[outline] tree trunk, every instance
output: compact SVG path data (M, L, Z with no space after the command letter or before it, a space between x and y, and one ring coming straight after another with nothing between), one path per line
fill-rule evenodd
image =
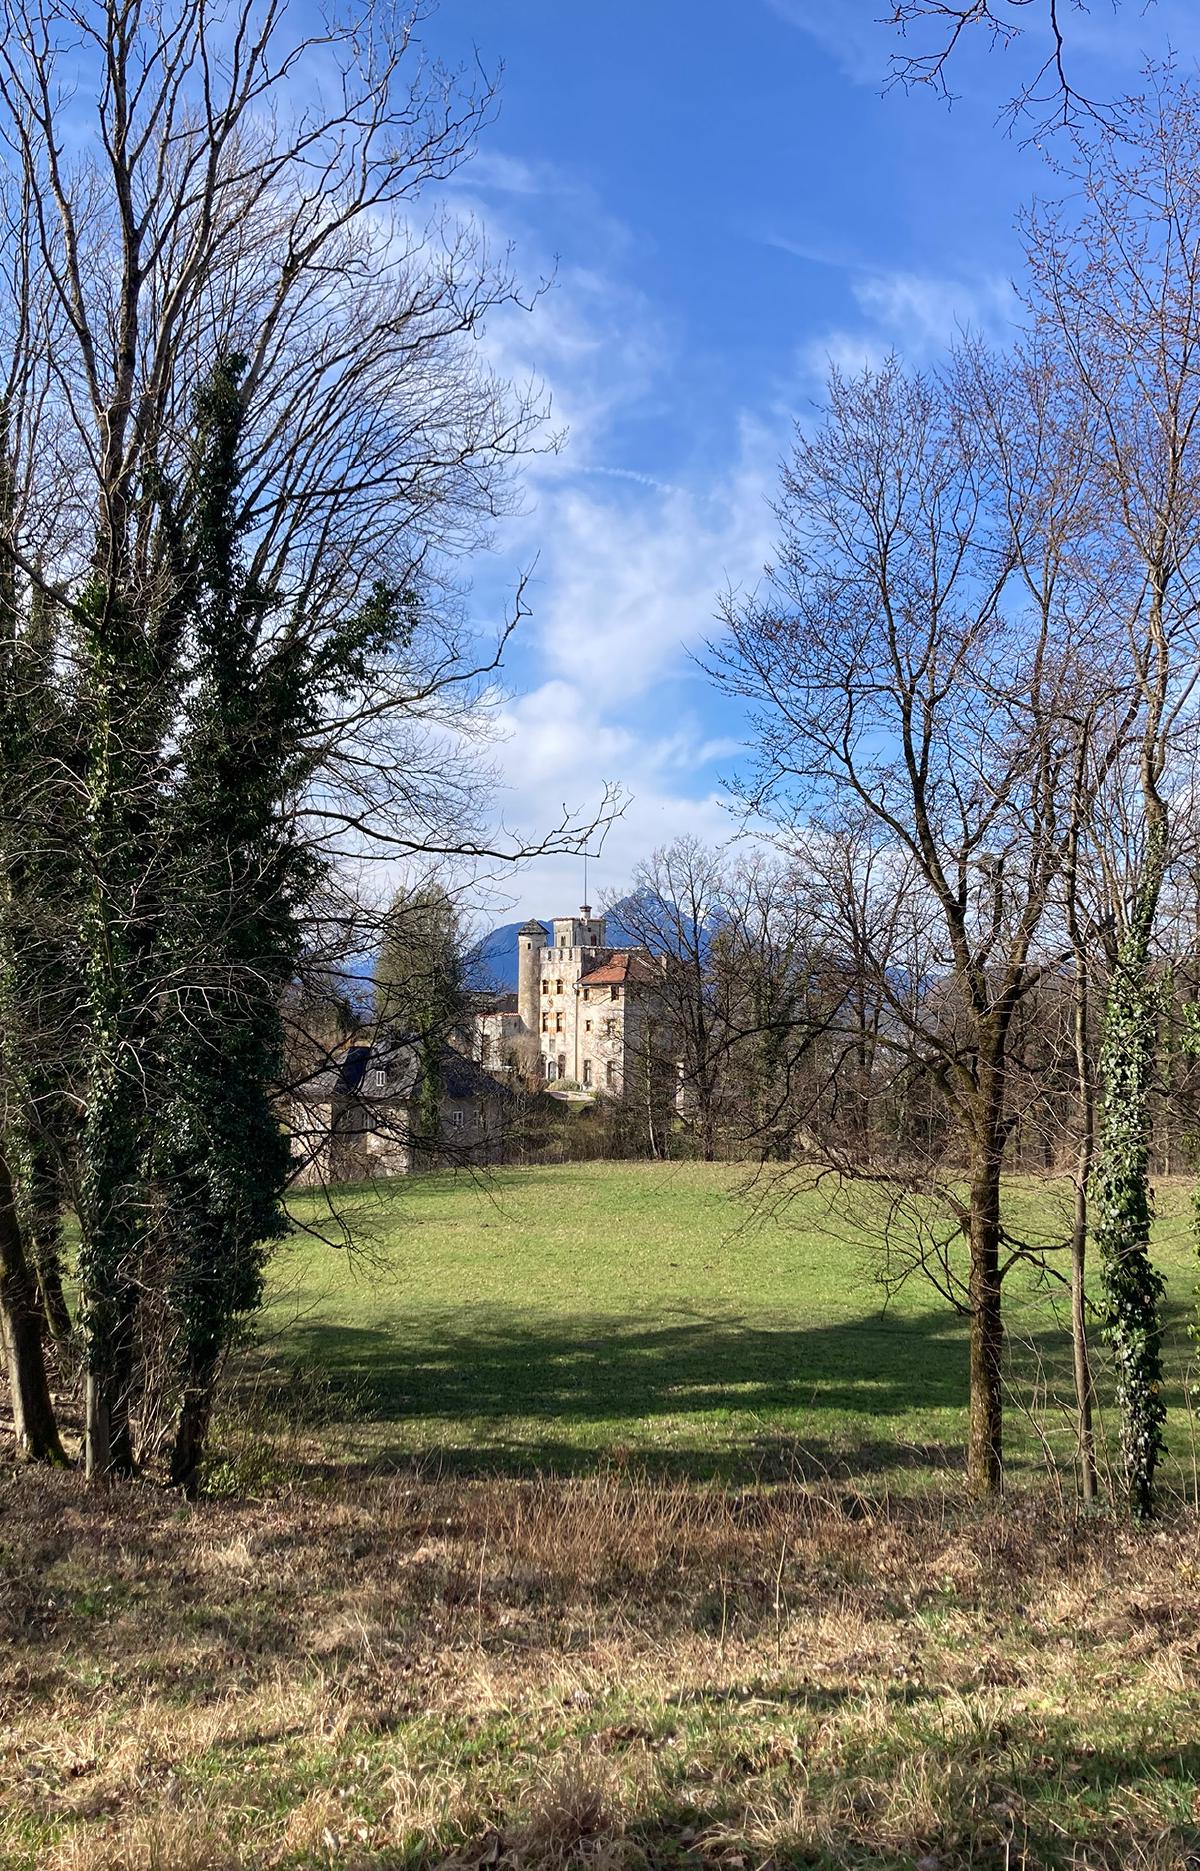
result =
M1077 1422L1077 1454L1081 1494L1085 1503L1094 1503L1097 1493L1097 1482L1093 1419L1093 1390L1086 1324L1085 1275L1088 1226L1086 1184L1081 1180L1076 1187L1072 1247L1071 1302L1073 1356Z
M37 1266L37 1283L47 1331L56 1344L65 1344L70 1338L72 1323L63 1288L61 1270L56 1260L47 1264L39 1255Z
M1071 1305L1073 1360L1077 1423L1077 1457L1082 1499L1088 1503L1095 1501L1097 1490L1093 1420L1093 1384L1086 1328L1086 1258L1089 1223L1089 1193L1095 1149L1095 1093L1088 1055L1089 978L1087 949L1078 920L1078 857L1086 794L1086 764L1092 724L1089 716L1080 734L1076 754L1071 801L1071 818L1064 872L1066 916L1075 970L1072 1015L1073 1053L1080 1127L1077 1155L1071 1254Z
M1093 1420L1093 1387L1086 1327L1086 1302L1085 1283L1088 1228L1088 1191L1094 1151L1094 1097L1088 1068L1086 1038L1088 996L1086 967L1082 954L1077 952L1074 1016L1074 1045L1081 1128L1077 1160L1071 1256L1071 1307L1073 1356L1077 1417L1077 1450L1081 1495L1087 1504L1096 1501L1097 1488Z
M1157 1463L1165 1448L1161 1309L1166 1282L1151 1258L1153 1195L1149 1174L1149 1103L1157 1050L1157 993L1151 958L1151 937L1166 866L1166 811L1150 791L1147 795L1147 846L1130 924L1109 982L1100 1075L1103 1087L1095 1184L1095 1232L1106 1303L1105 1335L1113 1351L1120 1422L1123 1482L1131 1515L1138 1520L1152 1516Z
M974 1145L969 1208L970 1390L967 1475L970 1493L984 1499L999 1495L1002 1483L1002 1362L1003 1340L1000 1261L1000 1200L1002 1145L997 1126L989 1125Z
M35 1284L24 1251L7 1163L0 1156L0 1310L18 1453L25 1461L67 1465L59 1435L46 1372L39 1301Z
M113 1475L130 1475L135 1471L130 1421L136 1294L124 1283L114 1283L101 1300L93 1300L88 1325L88 1364L85 1394L85 1473L89 1482L103 1487Z
M85 1472L88 1482L94 1486L106 1487L111 1474L110 1449L110 1415L107 1388L100 1373L89 1369L86 1380L85 1397Z
M133 1476L136 1466L134 1456L130 1413L133 1387L135 1299L130 1295L123 1309L120 1329L115 1342L111 1372L109 1406L109 1460L112 1473L123 1476Z
M47 1332L56 1343L64 1345L71 1335L72 1323L63 1288L62 1275L62 1222L64 1203L61 1180L44 1146L35 1141L29 1155L30 1184L27 1203L29 1246Z
M102 1487L114 1476L129 1476L135 1472L130 1419L130 1397L133 1361L132 1298L121 1300L121 1316L107 1338L108 1356L103 1368L88 1371L85 1394L85 1473L89 1482Z
M211 1417L216 1369L215 1361L210 1360L203 1367L190 1370L180 1408L170 1466L171 1484L181 1488L188 1499L194 1499L198 1492L208 1429Z

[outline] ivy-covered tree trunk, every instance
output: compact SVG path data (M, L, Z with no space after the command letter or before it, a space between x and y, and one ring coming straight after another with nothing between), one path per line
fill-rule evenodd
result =
M1086 1301L1086 1270L1089 1223L1088 1205L1095 1137L1094 1101L1089 1073L1087 1051L1088 994L1086 966L1082 952L1077 952L1073 1015L1073 1038L1080 1121L1071 1245L1071 1306L1073 1365L1076 1400L1076 1433L1080 1488L1083 1501L1093 1503L1098 1493L1093 1418L1093 1382L1087 1332Z
M193 581L194 670L177 783L165 821L164 866L169 985L157 1051L165 1114L155 1164L167 1264L178 1403L170 1479L191 1495L199 1485L216 1375L240 1323L260 1302L267 1245L283 1233L291 1149L273 1104L283 1067L283 997L298 956L297 906L310 874L306 857L293 841L284 808L300 720L300 688L295 660L268 643L266 627L275 599L246 580L232 519L242 416L238 359L220 365L198 399L187 550Z
M1074 966L1072 994L1072 1046L1079 1131L1077 1150L1071 1244L1071 1309L1073 1365L1076 1406L1076 1441L1080 1492L1085 1503L1093 1503L1098 1491L1093 1417L1094 1389L1087 1329L1086 1275L1089 1232L1089 1199L1095 1149L1095 1094L1089 1047L1090 984L1088 947L1078 919L1079 856L1087 793L1087 763L1094 722L1090 715L1081 728L1075 754L1063 885L1067 928Z
M41 1311L36 1284L24 1251L11 1178L6 1161L0 1155L0 1319L18 1454L30 1462L66 1465L45 1366Z
M43 997L55 986L46 976L46 921L55 911L38 898L47 840L47 801L62 792L49 773L64 751L56 745L44 656L32 630L28 594L21 592L7 544L14 526L7 434L0 422L0 1140L0 1318L18 1448L31 1460L60 1462L64 1459L47 1379L43 1339L46 1314L35 1263L31 1264L34 1169L45 1148L38 1128L46 1113L38 1107L34 1088L45 1068L40 1056L49 1045Z
M145 884L147 763L153 759L138 717L147 677L142 634L113 586L97 576L83 603L87 620L89 741L86 777L86 853L88 889L83 922L88 1024L86 1117L80 1139L80 1317L85 1367L85 1466L89 1480L102 1484L111 1473L131 1473L134 1459L129 1418L139 1274L147 1221L145 1167L148 1112L144 1061L150 1026L150 998L144 970L146 933L141 895Z
M85 1466L88 1479L102 1484L112 1473L132 1473L134 1462L129 1418L138 1290L137 1278L145 1237L145 1197L142 1170L143 1124L139 1089L123 1068L123 1043L118 1029L102 1029L91 1063L88 1110L82 1146L84 1168L81 1183L81 1241L78 1261L85 1368Z
M1166 1284L1149 1257L1153 1202L1149 1178L1149 1098L1155 1063L1159 1000L1151 969L1151 936L1165 869L1166 813L1160 807L1150 818L1146 857L1129 927L1120 946L1109 988L1100 1065L1102 1093L1098 1130L1099 1148L1092 1194L1095 1236L1100 1258L1105 1304L1104 1334L1115 1363L1123 1486L1130 1511L1138 1519L1153 1513L1156 1467L1164 1447L1165 1401L1162 1393L1161 1300Z

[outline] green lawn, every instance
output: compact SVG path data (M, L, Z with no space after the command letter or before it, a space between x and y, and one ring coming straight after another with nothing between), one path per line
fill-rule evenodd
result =
M587 1470L610 1460L703 1477L830 1473L870 1485L943 1476L960 1466L966 1394L965 1326L918 1278L889 1300L880 1284L869 1224L831 1214L823 1197L804 1195L781 1218L765 1219L740 1197L745 1170L694 1164L590 1164L501 1171L486 1182L450 1173L348 1193L342 1202L356 1245L351 1254L299 1234L277 1256L264 1342L270 1361L325 1372L332 1385L333 1446L350 1460L436 1455L447 1468L502 1472ZM1044 1467L1046 1441L1062 1457L1070 1452L1070 1384L1063 1287L1037 1287L1020 1271L1009 1279L1010 1459L1015 1471ZM1194 1273L1184 1184L1161 1192L1157 1249L1169 1279L1172 1479L1192 1483L1192 1427L1183 1403ZM1059 1185L1025 1185L1016 1196L1027 1229L1064 1229L1068 1192ZM297 1220L314 1222L318 1205L309 1197L297 1203Z
M1069 1492L1024 1485L998 1507L967 1503L958 1484L966 1369L963 1327L916 1284L884 1308L865 1221L836 1224L813 1197L782 1220L749 1226L733 1169L607 1164L504 1173L488 1187L448 1175L349 1193L342 1206L357 1246L350 1257L299 1233L277 1257L264 1341L227 1388L209 1496L189 1505L158 1485L81 1491L73 1474L13 1470L0 1489L0 1865L19 1871L777 1871L1179 1871L1200 1865L1200 1642L1196 1513L1169 1510L1152 1529L1075 1511ZM1053 1299L1024 1280L1009 1291L1014 1390L1035 1412L1009 1414L1015 1468L1044 1474L1039 1428L1068 1453L1066 1344ZM1182 1382L1193 1279L1185 1188L1163 1191L1159 1249L1172 1278L1173 1479L1192 1485ZM1013 1192L1011 1220L1029 1235L1063 1223L1063 1189L1029 1184Z

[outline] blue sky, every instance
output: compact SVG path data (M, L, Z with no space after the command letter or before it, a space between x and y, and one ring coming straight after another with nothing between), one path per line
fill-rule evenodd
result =
M1013 219L1034 192L1058 192L1040 150L1006 134L996 114L1019 77L1019 53L987 59L981 46L956 68L957 103L881 90L893 41L875 0L502 0L445 0L423 33L438 57L504 65L500 118L454 186L455 205L478 216L531 282L557 263L556 284L531 313L499 318L485 340L500 369L544 381L568 438L560 454L529 465L523 516L503 526L493 561L474 567L473 608L484 623L502 606L520 568L537 559L530 617L510 661L498 748L504 819L531 834L620 779L631 800L593 869L593 901L620 891L640 857L684 830L718 841L734 828L721 802L721 777L736 768L745 726L690 660L712 628L718 590L753 585L772 549L771 497L793 421L811 414L829 357L852 364L894 348L917 364L932 358L963 323L1002 339L1015 314L1010 283L1021 261ZM1200 21L1190 0L1163 0L1145 16L1136 0L1115 15L1099 0L1090 16L1073 16L1081 75L1107 96L1134 85L1142 61L1172 45L1189 64L1200 54ZM560 913L580 900L580 864L547 858L503 884L514 913Z

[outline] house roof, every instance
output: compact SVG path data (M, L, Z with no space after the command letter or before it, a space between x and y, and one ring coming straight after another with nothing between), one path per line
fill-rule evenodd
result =
M481 992L471 997L470 1010L476 1016L495 1014L508 1014L515 1015L519 1013L519 998L517 992L505 993L495 993Z
M297 1092L307 1104L330 1103L337 1099L362 1099L367 1102L415 1099L419 1094L422 1072L419 1044L409 1036L381 1035L371 1044L356 1042L350 1045L342 1059L314 1074ZM440 1051L440 1068L444 1093L459 1100L474 1097L506 1100L513 1096L507 1086L474 1061L445 1043ZM368 1081L368 1070L385 1072L387 1082L378 1088Z
M651 960L640 951L634 950L615 951L606 962L581 977L581 986L593 986L639 984L650 984L658 978Z
M477 1098L508 1099L511 1095L509 1088L475 1061L449 1047L442 1050L441 1065L443 1088L446 1095L456 1098Z

